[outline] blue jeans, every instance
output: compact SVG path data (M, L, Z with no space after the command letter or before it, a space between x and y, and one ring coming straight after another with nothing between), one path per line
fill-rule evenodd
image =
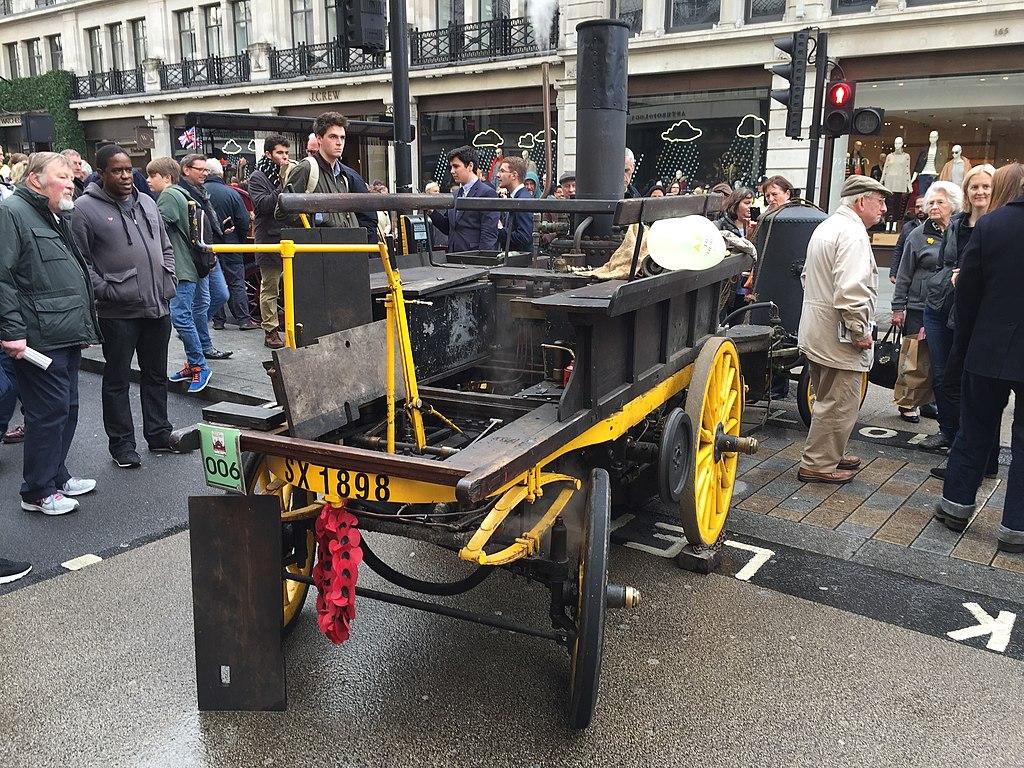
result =
M24 454L21 496L26 501L35 502L61 490L70 477L65 461L76 430L78 417L78 377L82 350L75 346L44 351L53 360L48 369L43 371L25 360L15 360L15 371L25 413L26 434L23 446Z
M933 390L938 411L938 425L943 435L952 440L956 430L956 415L952 406L946 397L944 385L946 368L953 341L953 331L947 327L948 313L933 310L925 305L923 316L923 321L926 332L926 339L932 367Z
M0 436L8 430L19 397L17 381L15 371L14 359L5 353L0 353Z
M228 289L219 261L208 276L198 281L193 309L194 323L204 352L214 348L209 332L209 324L214 314L222 308L228 298Z
M218 262L225 277L229 292L227 307L235 319L239 324L252 323L245 279L245 267L243 262ZM222 323L227 319L224 307L216 312L210 314L215 321Z
M977 492L991 455L993 433L998 434L1001 417L1011 390L1015 393L1017 403L1024 401L1024 383L990 378L966 372L963 377L961 423L951 449L944 480L943 497L949 501L964 505L975 505ZM1011 437L1011 462L1008 474L1002 521L1003 526L1014 531L1024 532L1024 416L1020 410L1016 410L1013 419Z
M194 309L197 290L197 283L189 281L179 281L175 296L170 302L171 322L183 344L187 360L190 365L198 367L206 367L206 361L196 324Z

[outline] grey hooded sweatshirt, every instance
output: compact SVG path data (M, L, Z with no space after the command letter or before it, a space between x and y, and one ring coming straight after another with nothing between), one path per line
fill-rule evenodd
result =
M96 309L99 317L126 319L139 318L158 318L169 314L169 300L175 296L176 286L174 252L156 204L152 199L133 190L130 200L120 202L112 198L96 183L91 183L76 201L72 221L72 233L89 267L89 274L96 298Z

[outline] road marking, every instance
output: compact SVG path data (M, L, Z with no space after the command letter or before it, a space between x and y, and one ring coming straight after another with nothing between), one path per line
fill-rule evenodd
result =
M69 560L61 564L65 569L72 571L76 571L91 565L101 562L102 558L93 554L85 554Z
M773 550L743 543L729 540L724 542L726 546L730 546L734 548L754 553L752 558L734 576L737 580L749 581L765 563L767 563L775 553Z
M908 445L916 445L924 441L928 436L927 434L918 433L906 441Z
M899 433L895 430L879 427L868 426L858 430L859 434L865 437L873 439L886 439L896 437Z
M632 521L636 516L630 513L626 513L611 521L610 532L613 532L623 527Z
M959 641L990 634L986 647L990 650L1002 653L1007 649L1015 622L1016 614L1002 609L997 616L993 617L977 603L971 602L964 602L962 606L972 613L978 623L972 626L946 633L949 638Z

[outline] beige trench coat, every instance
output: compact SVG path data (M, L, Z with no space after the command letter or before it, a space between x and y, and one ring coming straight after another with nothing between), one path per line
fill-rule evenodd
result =
M818 225L811 237L801 278L804 294L798 337L799 347L811 361L832 368L854 371L869 371L873 361L872 349L860 350L851 344L839 342L839 324L846 325L851 339L860 339L870 333L870 324L874 316L878 279L877 267L865 227L855 212L847 206L840 206L836 213Z

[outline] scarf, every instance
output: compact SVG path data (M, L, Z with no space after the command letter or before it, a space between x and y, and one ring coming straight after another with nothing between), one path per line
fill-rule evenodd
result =
M281 186L280 169L272 160L264 155L256 161L256 168L266 176L273 186L278 188Z

